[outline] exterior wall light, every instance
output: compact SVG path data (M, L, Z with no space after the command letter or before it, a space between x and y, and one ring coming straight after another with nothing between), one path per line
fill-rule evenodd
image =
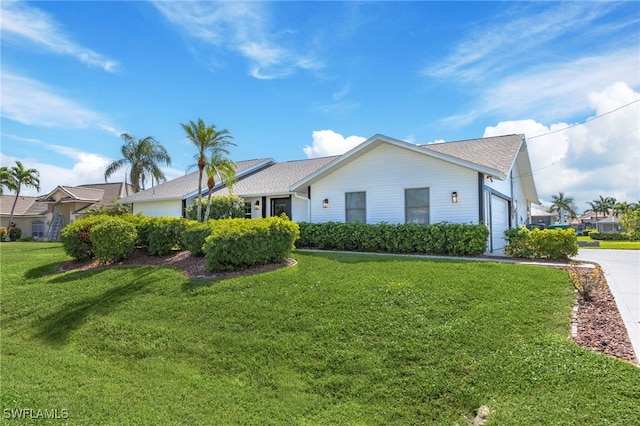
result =
M457 203L458 201L458 195L456 191L455 191L451 193L451 197L452 203Z
M323 208L328 208L329 206L329 202L328 198L325 198L323 201L323 205L322 203Z
M256 210L260 210L260 202L261 201L257 200L254 205L254 209Z

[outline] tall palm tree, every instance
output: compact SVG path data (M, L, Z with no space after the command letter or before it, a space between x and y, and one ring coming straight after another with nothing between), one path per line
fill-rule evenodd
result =
M4 189L13 190L15 185L14 186L13 177L8 167L2 166L0 169L0 195L4 194Z
M10 177L6 178L8 183L8 189L15 191L15 196L10 214L9 223L13 223L14 212L20 192L23 186L28 187L32 187L39 191L40 191L39 171L35 169L25 169L23 165L20 161L16 161L16 165L6 170L10 173ZM3 181L5 178L3 175Z
M198 153L193 157L196 159L199 172L198 187L198 195L197 214L198 220L202 220L202 179L205 168L207 164L207 153L210 152L212 158L218 154L222 157L229 154L227 146L231 145L236 146L230 140L232 137L227 129L217 131L215 125L206 125L200 117L196 123L190 120L188 124L180 123L190 141L196 146Z
M153 186L153 178L157 182L165 181L166 177L159 167L160 164L171 165L171 159L166 149L151 136L137 140L132 136L124 132L121 136L126 143L121 147L122 158L109 164L105 172L105 181L119 169L126 165L130 166L129 175L130 182L136 193L145 188L147 175L151 176Z
M558 212L560 216L560 223L565 223L564 215L567 211L571 217L575 217L576 214L572 206L574 201L573 197L565 197L564 193L560 192L556 197L556 195L552 195L553 202L549 208L549 212Z
M216 177L217 176L220 181L226 183L230 194L232 193L232 185L236 180L236 163L225 157L219 152L218 152L211 156L205 169L208 178L207 183L208 190L207 203L207 208L205 213L204 222L209 219L211 207L211 199Z

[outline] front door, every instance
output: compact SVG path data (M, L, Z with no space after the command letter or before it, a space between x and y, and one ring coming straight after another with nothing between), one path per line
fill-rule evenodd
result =
M291 218L291 202L290 198L275 198L271 200L271 216L279 216L283 213L287 215L288 218Z

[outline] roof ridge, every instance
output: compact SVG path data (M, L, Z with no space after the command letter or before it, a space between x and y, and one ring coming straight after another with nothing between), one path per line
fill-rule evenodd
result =
M491 139L508 137L515 136L521 136L525 137L523 133L513 133L515 134L510 134L491 136L487 137L475 138L459 140L439 142L435 142L431 143L416 145L422 147L427 147L435 145L449 144L454 143L467 142L474 141Z

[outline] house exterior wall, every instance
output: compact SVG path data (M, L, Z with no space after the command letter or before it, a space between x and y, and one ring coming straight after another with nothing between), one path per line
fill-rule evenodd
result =
M133 214L140 214L152 217L163 217L167 216L172 217L182 217L182 200L165 200L163 201L157 201L139 202L133 203Z
M477 172L425 155L420 155L406 149L386 144L382 144L365 153L312 185L311 192L311 222L345 221L345 192L366 192L366 223L405 223L404 188L429 188L430 224L445 221L456 223L478 223L479 219ZM452 194L457 191L458 203L452 203ZM329 199L329 208L323 208L323 199Z
M521 225L527 225L529 216L530 205L525 196L519 169L515 164L512 171L513 196L514 200L512 204L512 219L511 224L513 228Z

